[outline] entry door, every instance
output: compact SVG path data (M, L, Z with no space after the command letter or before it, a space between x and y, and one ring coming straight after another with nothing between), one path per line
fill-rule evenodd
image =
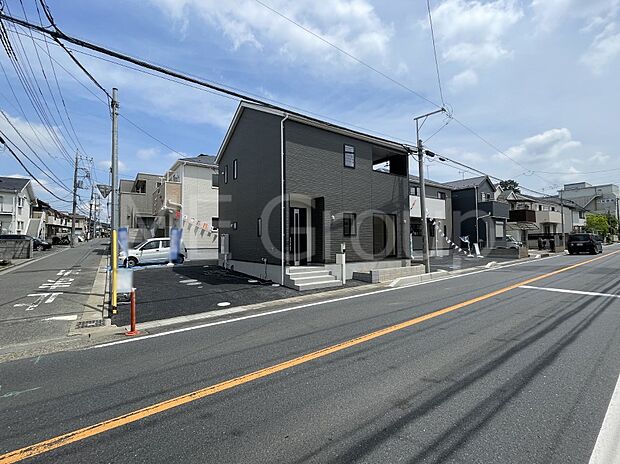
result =
M292 264L296 266L307 264L307 208L290 207L290 251Z

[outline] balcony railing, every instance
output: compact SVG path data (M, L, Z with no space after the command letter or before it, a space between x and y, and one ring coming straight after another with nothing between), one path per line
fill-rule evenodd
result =
M536 213L534 210L526 209L518 209L514 210L510 210L509 215L509 222L525 222L536 223Z
M537 218L537 222L542 224L545 223L562 224L562 216L561 212L555 211L536 211Z
M165 181L153 192L153 215L157 215L163 209L169 208L178 209L181 203L181 182Z
M479 202L478 206L479 210L483 211L484 213L488 214L492 217L499 218L509 218L509 207L508 203L504 202L496 201L493 200L489 201Z

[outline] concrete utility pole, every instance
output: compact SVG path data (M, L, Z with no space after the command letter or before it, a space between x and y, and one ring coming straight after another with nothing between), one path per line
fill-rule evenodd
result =
M561 217L562 225L561 229L562 239L562 244L564 247L565 243L565 216L563 200L563 189L559 191L560 200L561 212Z
M421 126L419 122L423 118L422 126L423 125L427 117L438 113L445 112L444 108L414 118L416 126L417 153L418 159L418 164L420 191L421 225L423 240L423 261L426 273L431 273L429 251L428 228L428 223L426 207L425 181L424 170L424 151L422 141L420 138L420 130Z
M78 173L78 161L79 153L80 152L76 151L74 168L73 185L73 190L72 213L72 222L70 242L70 247L74 248L75 244L75 233L76 217L77 197L77 193L78 181L77 177Z
M111 171L111 205L112 209L111 220L111 264L112 274L110 282L111 286L110 292L111 296L111 314L117 313L117 278L118 266L117 235L120 221L118 182L118 106L117 88L113 88L111 105L112 115L112 148Z
M91 179L91 196L89 206L89 227L87 239L92 239L94 234L93 229L93 213L94 191L94 184Z

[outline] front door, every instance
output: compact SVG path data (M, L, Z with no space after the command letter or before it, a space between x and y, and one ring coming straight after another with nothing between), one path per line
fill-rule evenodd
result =
M303 208L291 207L289 220L290 222L290 258L293 265L297 266L307 264L307 209Z

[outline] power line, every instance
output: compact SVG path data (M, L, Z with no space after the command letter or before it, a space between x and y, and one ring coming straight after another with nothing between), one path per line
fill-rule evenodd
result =
M68 203L72 202L61 198L54 193L50 190L40 181L32 173L24 164L19 158L16 154L8 145L5 141L1 135L0 137L0 143L2 143L11 154L18 162L22 167L30 176L34 180L46 191L55 198L60 201Z
M435 64L439 91L442 104L445 108L445 104L442 87L438 62L434 30L432 19L431 9L430 4L430 0L427 0L427 5L430 28L432 41L434 57Z

